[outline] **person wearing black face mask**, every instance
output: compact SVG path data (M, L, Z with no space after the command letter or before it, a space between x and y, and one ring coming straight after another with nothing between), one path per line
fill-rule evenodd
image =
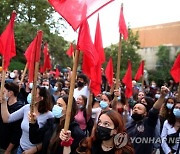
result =
M87 84L86 86L87 81L87 77L83 74L79 74L77 77L77 88L74 89L74 93L73 96L75 99L76 101L77 99L80 95L83 95L87 97L88 99L89 97L89 92Z
M154 136L155 138L155 128L157 123L159 111L161 107L164 102L166 94L170 91L169 90L167 87L163 86L161 88L161 94L160 98L156 101L151 110L147 113L146 106L146 105L142 103L137 103L133 108L132 115L132 119L128 124L127 122L126 128L129 136L133 138L138 138L143 140L143 136L145 138L153 139ZM139 143L141 142L136 143L136 142L134 139L133 145L135 149L135 153L138 154L144 154L145 150L146 152L146 154L151 154L153 150L153 144L152 142L148 143ZM148 117L146 116L148 113Z

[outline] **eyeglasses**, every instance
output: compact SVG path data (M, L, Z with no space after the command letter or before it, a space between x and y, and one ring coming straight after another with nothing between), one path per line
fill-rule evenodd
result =
M103 91L102 94L107 95L111 95L111 93L109 92Z

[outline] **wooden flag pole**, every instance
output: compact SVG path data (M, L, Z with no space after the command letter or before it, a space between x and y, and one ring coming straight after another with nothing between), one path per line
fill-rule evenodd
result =
M26 73L27 72L27 68L28 64L26 63L22 76L20 83L22 84Z
M77 72L78 63L80 51L78 50L76 50L75 55L75 57L73 65L72 75L70 81L70 90L68 100L68 104L66 113L65 122L64 128L65 132L69 129L70 120L71 116L72 105L73 99L73 94L75 85L75 81ZM70 153L71 149L70 151L70 147L68 147L64 146L63 153L63 154Z
M177 101L180 101L180 83L179 81L178 90L178 96Z
M4 69L4 56L2 56L2 73L1 86L1 99L3 96L4 87L5 81L5 77L6 71ZM2 100L1 101L2 103Z
M36 88L37 82L37 80L39 68L39 60L38 62L35 60L33 61L35 61L34 72L33 86L32 91L32 101L30 107L30 114L33 115L34 111L35 102L37 87ZM38 51L40 54L41 49L42 39L42 31L38 31L38 33L40 33L39 37L37 39L35 53L35 57L33 58L37 59L36 58ZM31 117L31 122L34 122L35 121L34 116Z
M76 77L77 71L78 62L79 58L80 51L78 50L76 50L75 54L75 58L73 66L72 74L70 82L70 88L68 100L68 104L66 114L64 129L66 132L69 128L69 126L71 115L72 103L73 99L73 95L75 84Z

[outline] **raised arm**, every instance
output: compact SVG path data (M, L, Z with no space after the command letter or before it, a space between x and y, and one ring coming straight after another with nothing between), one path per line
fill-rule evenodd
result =
M1 105L1 115L4 123L8 123L8 121L10 114L7 107L7 102L4 96L4 94L1 99L0 97L1 103L0 101Z
M93 99L92 101L93 97L93 95L90 91L88 103L87 110L86 109L87 116L91 116L92 114L92 103Z

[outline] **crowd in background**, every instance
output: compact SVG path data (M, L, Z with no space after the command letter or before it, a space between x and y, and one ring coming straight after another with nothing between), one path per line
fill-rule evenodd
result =
M36 87L37 91L35 98L34 114L30 114L30 107L32 100L32 93L33 83L28 83L28 76L26 75L22 83L21 78L22 71L15 70L6 73L4 92L2 98L0 114L0 153L11 154L9 153L26 154L40 153L45 154L61 154L65 148L66 153L91 153L95 154L99 153L116 154L145 154L159 153L172 154L180 154L180 102L178 98L178 86L171 80L160 87L155 81L151 81L150 85L144 84L143 89L137 81L132 81L133 96L128 100L125 96L125 91L126 87L120 81L118 89L114 89L107 84L105 76L102 71L102 78L101 93L95 96L90 91L88 78L80 71L77 72L76 83L73 95L72 109L71 113L69 130L65 132L64 127L66 114L68 103L68 98L70 86L70 81L72 73L70 67L56 78L53 71L47 72L43 74L39 73ZM149 138L161 139L161 142L142 143L140 144L131 139L144 137ZM124 144L119 143L118 137L121 137ZM177 138L176 142L170 141ZM116 84L116 80L114 80L114 85Z

